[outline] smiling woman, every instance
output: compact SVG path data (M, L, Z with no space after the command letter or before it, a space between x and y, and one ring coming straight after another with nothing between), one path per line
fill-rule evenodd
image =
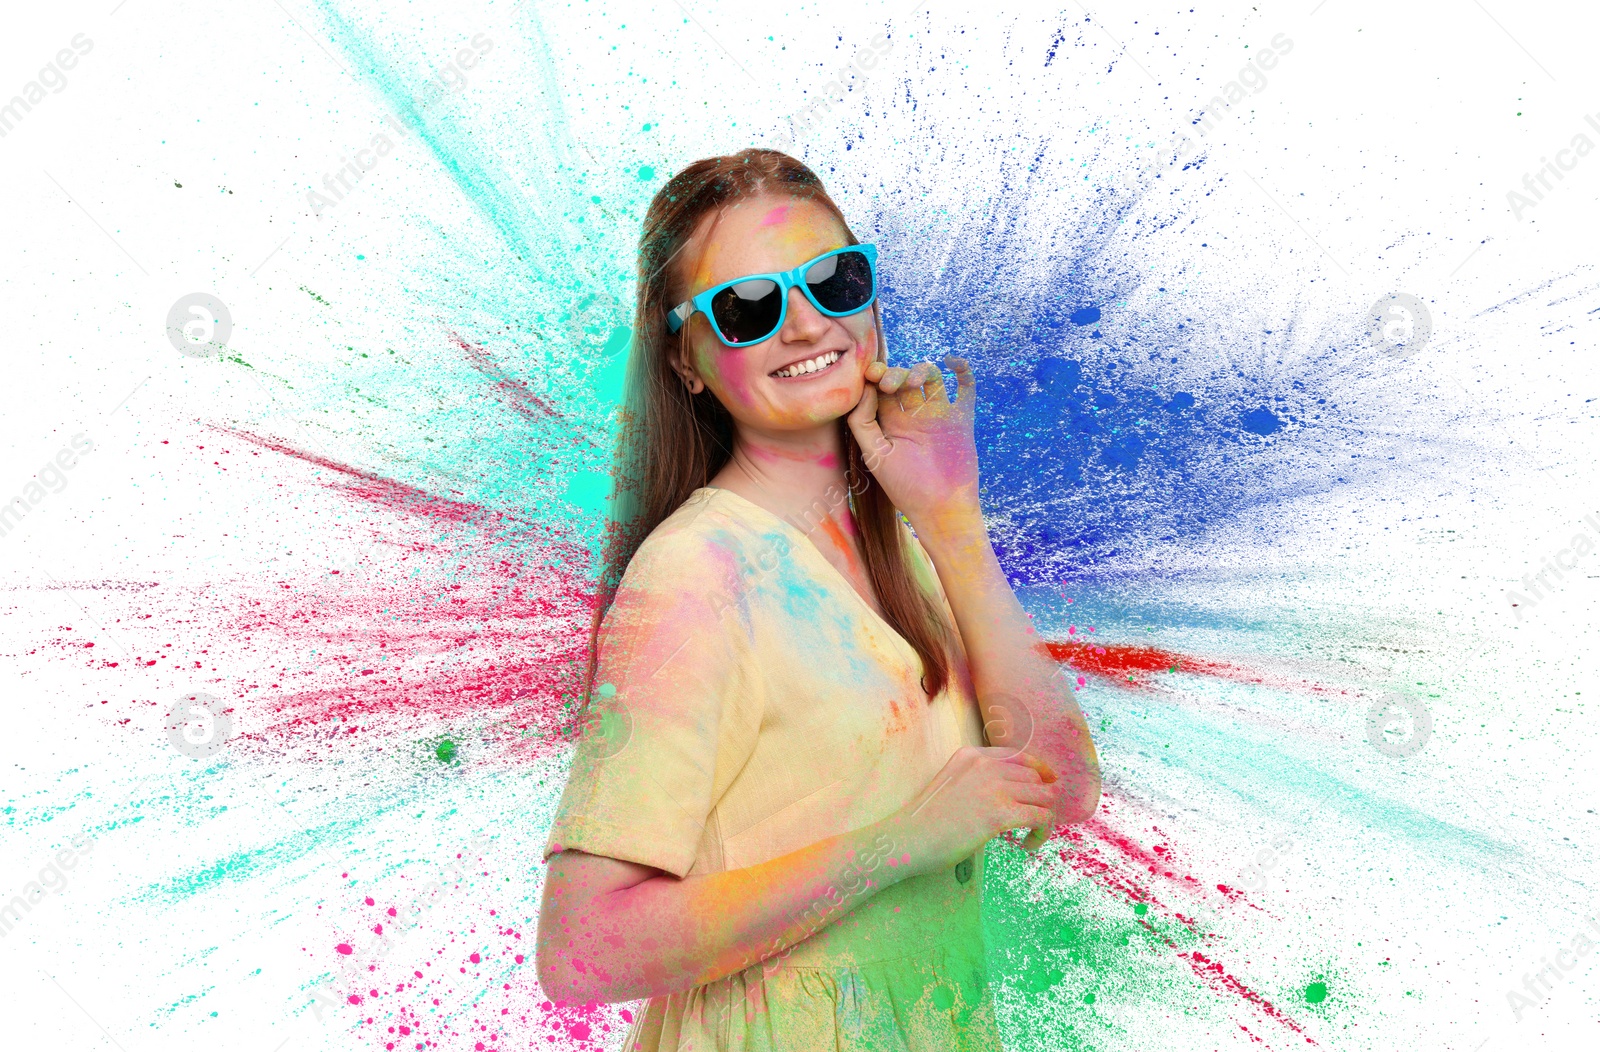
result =
M894 508L862 461L860 448L840 422L860 400L866 365L886 358L875 294L854 310L832 318L813 307L816 293L791 287L777 294L778 315L765 333L740 331L734 339L760 334L761 340L731 345L717 315L734 324L756 320L757 310L707 311L684 302L692 290L710 306L724 285L750 283L752 274L783 269L857 242L839 210L810 169L780 153L753 150L734 158L715 158L692 164L661 189L647 214L641 247L636 353L629 363L628 428L619 455L619 533L607 554L605 587L617 581L642 538L728 463L738 427L752 440L744 445L750 457L784 460L829 481L848 473L855 496L852 523L860 528L857 546L837 542L824 550L859 590L874 593L888 622L914 647L929 677L929 693L938 693L948 672L945 650L939 645L940 617L927 595L914 590L903 563L901 532ZM771 375L831 354L850 358L849 369L812 370L795 384Z
M999 1049L980 928L983 845L996 834L1025 827L1035 848L1056 823L1085 820L1098 804L1099 774L1092 742L1072 694L1005 582L982 526L972 429L975 383L965 361L950 359L959 387L953 403L935 365L889 369L877 302L877 250L858 241L812 171L782 153L754 150L692 164L662 187L644 221L635 344L617 466L615 516L594 624L585 700L630 733L583 738L550 835L537 953L540 982L551 998L573 1002L649 999L626 1049Z

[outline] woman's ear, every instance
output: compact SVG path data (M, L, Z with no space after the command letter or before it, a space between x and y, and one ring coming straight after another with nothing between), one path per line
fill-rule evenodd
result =
M690 394L695 396L705 389L705 384L693 367L684 361L681 350L675 350L670 354L669 361L674 371L678 373L684 382Z

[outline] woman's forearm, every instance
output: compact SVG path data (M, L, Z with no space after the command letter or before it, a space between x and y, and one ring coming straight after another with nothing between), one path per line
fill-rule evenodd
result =
M1100 776L1094 745L1069 683L1032 628L1001 569L988 538L979 503L978 457L973 434L977 383L968 361L951 355L946 360L957 376L957 399L950 401L942 372L930 361L904 369L877 362L866 368L861 398L847 421L873 475L910 522L934 566L952 610L967 653L990 745L1024 750L1046 762L1057 773L1055 815L1066 822L1087 819L1099 804Z
M936 519L915 523L919 539L934 565L954 614L969 661L989 744L1024 749L1045 760L1059 774L1063 820L1079 821L1094 814L1100 794L1099 764L1089 729L1062 668L1047 651L1005 577L974 502L973 508L950 511Z
M620 864L598 856L555 857L551 862L540 925L538 956L541 982L549 996L572 1002L618 1002L690 989L774 958L855 908L878 890L916 874L916 867L897 863L909 851L905 822L895 817L811 845L756 866L683 878L657 875L633 885L609 890L597 887Z

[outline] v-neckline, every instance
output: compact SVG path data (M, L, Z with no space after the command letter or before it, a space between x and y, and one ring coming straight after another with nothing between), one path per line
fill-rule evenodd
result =
M860 593L849 579L821 552L810 538L781 516L729 489L707 485L699 489L725 494L745 506L775 522L798 539L800 544L827 570L862 609L872 619L907 652L916 658L916 651L894 626L889 623Z

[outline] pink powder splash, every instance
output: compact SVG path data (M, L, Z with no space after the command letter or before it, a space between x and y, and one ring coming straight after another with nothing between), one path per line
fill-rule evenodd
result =
M514 763L547 755L572 737L570 705L587 640L592 601L587 580L590 552L570 537L524 517L424 490L251 432L223 429L224 447L205 451L219 466L270 453L315 474L319 484L345 497L374 552L353 583L346 568L309 578L287 575L257 593L213 597L226 614L216 628L233 666L213 669L239 699L241 738L234 746L311 766L363 750L388 750L457 721L479 725L486 748L473 762ZM426 926L432 945L422 945L402 907L365 892L339 912L341 931L313 958L339 976L338 1010L374 1048L590 1047L633 1019L627 1007L551 1003L539 991L524 940L533 918L512 925L498 919L514 908L484 866L456 881L445 923ZM1095 821L1060 832L1069 847L1059 855L1077 873L1209 941L1205 951L1173 949L1206 984L1302 1037L1299 1026L1227 969L1214 936L1203 931L1195 908L1259 910L1239 890L1188 873L1159 834L1151 845L1120 824L1120 802L1108 797ZM1093 643L1074 640L1047 644L1062 663L1130 690L1151 690L1161 673L1200 674L1324 695L1345 693L1308 680L1144 647ZM172 664L161 648L118 661L89 644L63 637L59 644L93 665L128 677L148 675ZM549 410L512 384L498 393L528 416ZM493 365L483 357L474 366L491 376Z
M235 681L243 732L235 747L293 751L303 761L314 762L394 736L411 737L462 719L485 724L506 755L541 755L561 742L587 641L591 606L586 548L552 530L509 513L441 496L248 432L228 431L231 446L266 450L317 470L319 483L346 496L363 517L372 539L370 566L329 570L315 579L288 577L272 582L263 594L218 598L228 620L219 627L235 669L217 669ZM241 455L224 449L218 459Z

